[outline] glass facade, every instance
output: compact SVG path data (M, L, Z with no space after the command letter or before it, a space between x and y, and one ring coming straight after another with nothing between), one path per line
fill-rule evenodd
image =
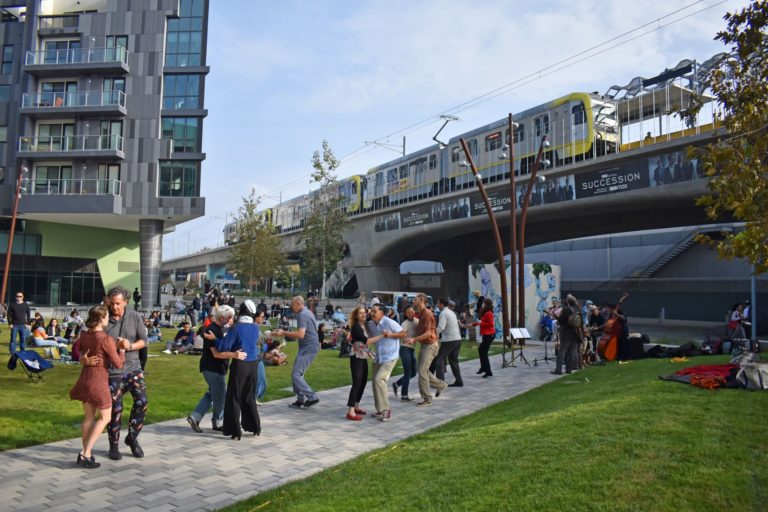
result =
M173 152L200 152L200 143L199 118L171 117L164 117L162 120L162 137L165 139L173 139Z
M160 163L160 175L158 195L162 197L199 197L199 162L173 161L169 161Z
M165 65L170 67L201 66L201 61L204 15L204 0L180 0L180 17L176 19L169 19L167 32Z
M163 109L195 109L199 108L200 81L200 75L177 75L172 74L164 76L163 103Z
M100 274L95 260L74 258L65 258L39 257L13 258L9 274L8 293L23 291L27 300L37 305L64 305L68 302L84 305L97 304L102 301L105 293Z

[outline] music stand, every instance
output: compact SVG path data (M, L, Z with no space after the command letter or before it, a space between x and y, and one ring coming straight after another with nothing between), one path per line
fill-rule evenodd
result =
M548 357L548 343L552 341L553 343L555 339L549 340L545 337L543 341L544 341L544 355L543 362L548 365L551 360L556 360L556 356L551 358ZM538 359L534 357L534 362L533 366L538 366ZM554 339L554 332L552 336Z
M520 361L525 363L529 368L531 365L525 356L523 351L525 340L529 340L532 338L530 334L526 328L510 328L510 335L513 340L518 343L519 347L519 353L515 355L513 350L513 356L511 366L515 366L513 361L516 359L520 359Z

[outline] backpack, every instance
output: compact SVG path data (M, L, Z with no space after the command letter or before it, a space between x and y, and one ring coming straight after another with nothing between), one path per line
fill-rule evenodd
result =
M576 332L581 332L583 325L583 318L580 309L576 309L568 318L568 323Z

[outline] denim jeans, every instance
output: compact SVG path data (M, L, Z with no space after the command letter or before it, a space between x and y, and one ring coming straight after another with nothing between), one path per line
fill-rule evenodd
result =
M257 381L256 390L256 399L260 401L262 400L266 391L267 387L267 382L264 363L262 360L259 360L258 365Z
M208 385L208 390L204 393L195 409L190 415L194 419L198 422L200 422L209 409L213 406L213 419L221 423L223 421L225 396L226 392L226 375L207 370L202 370L202 374Z
M31 334L25 325L11 325L11 329L10 348L9 346L10 353L16 352L16 347L15 342L17 335L20 340L20 350L26 350L26 340Z
M320 349L320 343L313 343L304 347L300 347L293 366L291 376L292 380L293 390L298 400L304 401L317 399L317 395L308 384L304 378L305 373L317 355Z
M399 355L402 362L403 370L403 375L397 382L397 386L401 386L401 396L408 396L410 379L418 374L416 357L415 356L415 349L401 345L399 351Z

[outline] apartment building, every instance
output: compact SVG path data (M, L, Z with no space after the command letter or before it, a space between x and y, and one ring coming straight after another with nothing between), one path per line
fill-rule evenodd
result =
M119 284L130 290L141 288L144 307L157 304L163 233L184 222L204 215L206 201L200 195L204 109L208 7L209 0L35 0L13 2L0 0L0 256L5 261L17 183L21 188L6 297L21 289L33 303L56 305L98 303L109 287Z

